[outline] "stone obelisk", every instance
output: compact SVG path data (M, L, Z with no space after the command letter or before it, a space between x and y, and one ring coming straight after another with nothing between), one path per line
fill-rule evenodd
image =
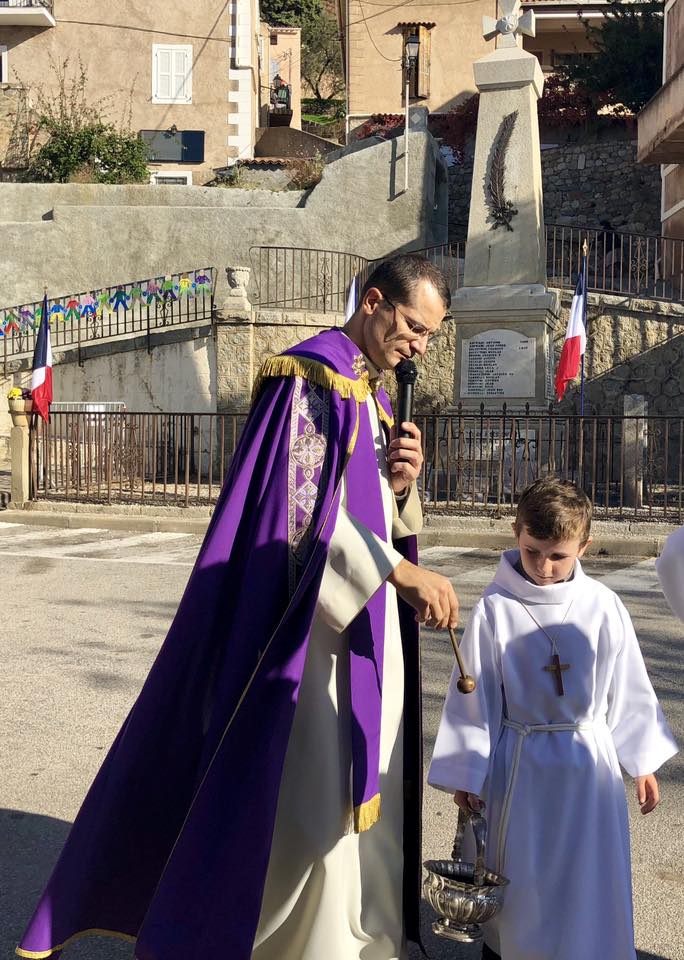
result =
M522 49L521 33L534 36L534 14L530 11L520 17L520 0L499 0L500 19L483 18L484 37L496 37L496 50L474 63L474 77L480 96L463 286L454 296L453 311L456 319L457 345L454 400L469 405L482 402L491 407L545 404L551 393L552 335L557 309L557 296L547 290L540 145L537 102L543 91L543 73L536 57Z

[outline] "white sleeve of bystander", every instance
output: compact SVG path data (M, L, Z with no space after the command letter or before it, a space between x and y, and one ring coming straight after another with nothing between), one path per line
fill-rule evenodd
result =
M684 621L684 525L667 538L661 555L656 562L656 568L663 592L674 614Z

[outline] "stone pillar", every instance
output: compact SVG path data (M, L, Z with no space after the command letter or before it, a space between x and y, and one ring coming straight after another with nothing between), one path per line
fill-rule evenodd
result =
M474 63L474 78L480 97L463 287L454 294L451 307L456 323L455 403L500 408L503 402L515 409L528 403L539 410L552 397L553 331L557 322L559 297L546 289L546 261L537 101L543 90L543 73L536 57L522 49L519 33L534 35L534 15L530 12L520 16L520 0L500 0L500 20L484 17L484 37L497 36L497 50Z
M474 78L480 95L464 279L465 287L475 287L517 284L545 286L546 272L541 163L537 102L543 91L543 73L536 57L515 46L498 50L474 63Z
M30 499L30 465L29 450L30 430L27 416L24 423L18 423L12 427L10 434L11 462L11 507L21 509Z
M253 382L256 374L254 367L254 317L247 293L251 269L244 267L228 267L226 271L228 283L228 295L217 307L215 322L216 356L216 396L217 412L246 411L250 405Z
M638 395L624 395L624 416L637 419L623 420L622 439L624 454L623 498L625 506L639 508L643 507L643 481L647 450L648 434L647 418L648 414L648 405L645 397Z

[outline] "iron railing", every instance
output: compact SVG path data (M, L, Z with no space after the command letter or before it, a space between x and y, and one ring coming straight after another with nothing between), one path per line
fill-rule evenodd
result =
M425 508L434 511L498 512L514 509L521 493L536 477L550 474L578 483L590 497L596 516L606 518L656 519L683 522L684 418L664 416L639 417L562 415L554 412L512 411L491 412L482 407L477 412L460 407L457 414L415 417L422 431L425 457L420 487Z
M579 273L582 250L585 238L588 244L587 267L588 289L592 291L678 302L684 302L684 239L650 236L556 225L546 225L547 262L547 279L549 286L574 287Z
M133 503L187 506L213 503L217 499L247 414L67 412L53 414L48 425L39 420L31 431L31 464L32 494L35 499L105 503Z
M499 513L514 510L522 490L539 475L551 474L578 482L591 498L597 516L608 518L658 519L684 523L682 495L684 462L684 417L625 417L560 415L554 412L510 411L490 412L481 407L479 411L460 408L455 414L416 416L423 435L425 461L419 486L426 511ZM49 425L39 422L32 432L31 452L33 496L42 499L112 503L173 504L183 506L215 502L246 419L246 414L68 412L54 414Z
M258 305L263 308L304 310L326 313L344 313L348 291L354 277L358 275L363 283L367 274L369 261L354 254L323 250L288 247L251 247L250 254Z
M54 0L0 0L0 8L7 8L5 7L18 8L43 7L47 9L52 13L53 10Z
M558 225L546 225L546 266L548 286L572 289L576 285L583 243L588 243L588 290L599 292L684 303L684 239L639 235ZM304 309L325 312L343 313L351 280L358 273L362 283L381 260L370 261L342 252L283 247L253 247L250 252L258 306L276 309ZM458 241L415 250L438 265L446 273L452 294L463 286L466 242Z
M51 326L51 342L53 349L76 346L79 350L94 341L136 333L148 334L148 342L152 331L160 328L211 319L213 314L215 279L214 267L194 270L47 300ZM0 348L5 367L10 359L33 352L43 309L42 300L0 311Z

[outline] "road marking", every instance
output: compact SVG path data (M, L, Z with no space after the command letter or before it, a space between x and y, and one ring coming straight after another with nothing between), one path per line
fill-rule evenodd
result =
M73 553L80 555L85 554L92 555L99 552L142 546L150 546L157 542L167 544L171 541L181 541L190 539L193 534L176 533L154 532L146 534L96 541L96 542L50 547L49 552L56 557L67 556ZM0 539L0 552L2 549L2 543Z
M183 561L173 560L170 556L162 555L146 557L133 557L127 558L88 556L67 555L61 554L57 555L53 552L48 550L44 551L39 550L28 552L0 550L0 555L26 559L41 559L67 561L80 561L88 563L108 563L154 565L166 565L186 567L194 566L195 561Z
M42 527L38 529L28 527L22 524L2 524L6 529L12 528L17 532L5 536L0 530L0 543L23 542L38 540L50 540L57 541L69 536L101 534L105 532L98 528L78 528L72 529L68 528Z

